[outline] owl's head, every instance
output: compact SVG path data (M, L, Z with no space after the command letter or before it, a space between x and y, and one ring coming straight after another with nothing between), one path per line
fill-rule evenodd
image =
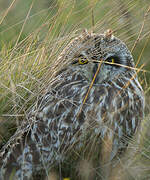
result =
M126 45L120 40L114 36L111 30L107 30L104 34L100 34L90 33L86 30L84 30L82 34L78 37L71 41L70 43L64 50L60 56L60 60L66 62L67 66L83 74L87 79L91 81L97 70L99 62L101 65L100 70L97 76L97 81L100 82L107 79L108 78L113 78L123 73L130 72L136 72L133 70L134 64L133 59L131 54Z

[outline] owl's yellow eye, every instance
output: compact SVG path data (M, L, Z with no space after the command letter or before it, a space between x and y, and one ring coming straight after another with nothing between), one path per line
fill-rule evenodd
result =
M115 63L115 59L113 57L111 60L112 63Z
M119 58L117 57L108 57L110 58L106 59L106 63L107 61L109 65L109 63L112 64L113 64L117 62L118 64Z
M80 57L78 60L79 64L84 65L82 64L87 64L88 62L88 60L83 58L84 57Z

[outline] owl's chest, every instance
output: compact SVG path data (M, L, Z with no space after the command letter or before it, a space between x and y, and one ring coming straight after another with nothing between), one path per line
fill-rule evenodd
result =
M136 119L133 117L135 116L131 111L138 109L140 113L143 109L141 94L137 91L138 87L130 85L126 88L121 88L125 85L122 81L110 82L111 83L106 82L102 84L90 86L90 83L83 79L78 75L71 78L67 78L62 80L61 79L51 87L50 91L44 96L40 103L40 108L39 108L42 113L43 118L47 123L49 127L53 126L53 129L62 129L62 132L69 131L78 131L78 130L94 124L98 124L99 127L103 125L115 123L121 124L119 126L123 125L127 119L129 121L126 126L129 126L129 123L131 124L130 118Z
M103 138L108 132L112 138L113 131L117 135L114 139L114 144L120 142L124 136L132 136L134 133L139 123L142 116L143 106L143 101L139 94L140 90L136 90L136 86L130 86L126 88L120 88L125 85L120 83L122 82L118 80L118 84L113 82L90 86L89 82L78 79L76 80L60 81L52 86L46 95L45 94L39 103L38 109L39 115L38 119L35 130L41 133L39 137L41 137L41 141L49 139L48 143L51 142L52 148L57 150L59 146L60 152L64 152L69 147L73 147L80 150L85 146L85 140L90 138L93 143L93 139ZM45 146L49 148L49 143ZM123 148L121 144L120 149ZM136 111L136 113L132 112ZM99 140L96 142L100 142Z
M61 83L61 87L58 85L53 88L51 88L51 92L46 95L43 99L41 105L41 110L45 119L48 121L48 124L53 124L54 127L59 127L65 129L69 129L69 128L77 130L81 129L84 125L83 129L87 125L91 124L95 124L97 122L101 123L102 119L102 116L106 118L106 114L107 110L109 110L112 103L110 103L110 102L113 97L111 97L115 94L111 92L108 94L108 90L106 86L102 85L95 85L91 87L90 88L90 84L85 81L78 80L80 81L67 82Z

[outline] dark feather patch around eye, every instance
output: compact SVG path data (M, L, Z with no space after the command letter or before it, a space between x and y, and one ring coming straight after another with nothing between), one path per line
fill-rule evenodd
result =
M106 62L110 62L112 64L109 64L115 66L120 67L116 64L121 64L121 61L119 57L117 56L112 56L108 58L104 61ZM113 63L114 63L114 64L113 65Z

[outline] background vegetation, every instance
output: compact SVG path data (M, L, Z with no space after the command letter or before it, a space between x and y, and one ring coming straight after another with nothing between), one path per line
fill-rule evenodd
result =
M149 113L150 111L150 97L149 93L150 89L150 7L150 0L85 0L29 0L0 0L0 141L1 147L15 131L17 127L32 105L38 95L46 86L50 77L51 72L50 71L51 63L55 62L60 53L70 40L82 31L83 27L95 32L100 33L109 28L113 30L115 35L124 41L132 52L134 57L140 81L144 89L146 98L146 105L145 112L146 116L142 123L142 134L140 143L135 139L134 143L134 148L138 148L138 151L126 165L126 169L132 178L131 179L141 179L145 180L150 178L150 117Z

